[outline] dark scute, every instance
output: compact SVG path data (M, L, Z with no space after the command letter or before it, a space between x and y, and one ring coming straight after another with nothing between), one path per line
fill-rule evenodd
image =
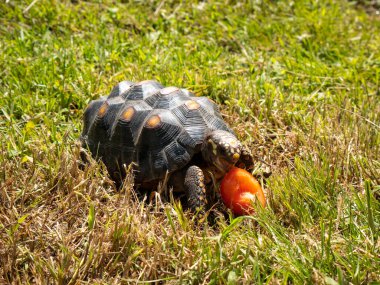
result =
M209 113L209 112L202 107L200 108L199 108L201 116L202 116L208 127L210 131L219 130L223 130L233 133L232 131L227 125L222 118Z
M192 99L198 102L203 108L205 110L209 113L218 117L221 118L220 112L218 106L208 98L206 97L194 97Z
M135 178L137 182L149 180L153 179L150 167L151 154L149 151L145 151L141 149L138 149L138 151L136 159L137 167L138 165L137 170L135 174Z
M176 116L183 126L186 131L189 135L194 141L196 145L202 144L203 141L206 135L209 131L209 128L205 119L200 109L192 110L188 109L188 107L184 104L172 110L173 114ZM208 116L211 117L211 115Z
M125 177L126 171L134 160L135 158L135 149L133 148L126 147L122 145L108 144L104 149L101 155L104 163L107 167L107 169L112 178L119 183L122 181L123 177Z
M188 97L184 95L181 91L179 91L174 93L166 96L161 98L154 106L156 108L172 109L177 107L183 104L187 101L188 101Z
M120 96L128 100L143 100L149 97L157 92L164 87L159 83L155 81L147 81L146 83L138 84L134 85L126 92Z
M139 138L138 147L147 151L152 150L161 150L172 141L175 140L182 130L182 127L174 115L170 111L161 109L157 109L152 111L149 115L149 117L156 115L159 115L161 122L159 126L152 128L143 127Z
M155 103L161 98L162 94L161 94L157 92L158 93L155 93L151 96L145 99L145 102L153 108Z
M100 148L104 147L104 143L108 140L108 127L104 119L104 117L102 118L96 115L88 131L87 142L90 145L94 145L97 149L99 144ZM91 150L94 154L93 150L91 148Z
M144 100L138 100L134 101L126 101L125 105L126 107L133 106L135 110L139 111L140 110L152 110L152 107L147 104Z
M191 159L192 155L188 153L187 149L180 144L176 141L172 141L171 143L164 148L164 150L169 167L169 171L171 172L179 169L185 166Z
M104 147L103 152L104 153L99 154L104 164L106 165L108 172L115 181L121 182L121 181L125 174L126 173L123 164L128 165L125 161L121 161L120 154L120 150L115 149L115 145L109 145Z
M127 167L133 162L135 154L135 148L131 147L127 147L122 144L118 144L110 143L105 146L105 154L106 152L105 160L109 159L113 159L114 156L114 160L118 166L123 168L124 166Z
M163 177L168 169L168 163L163 150L161 150L157 152L153 152L151 156L152 160L151 161L152 165L151 166L153 175L152 175L155 179Z
M119 120L117 121L116 121L110 137L110 141L116 146L119 146L120 148L119 150L115 149L118 153L123 147L129 147L133 148L135 147L134 142L133 130L132 129L131 124L132 123Z
M201 150L200 149L201 143L197 143L190 135L187 131L182 131L177 138L178 143L185 148L186 148L189 153L192 154L197 152Z
M180 90L179 90L166 95L164 95L160 93L159 92L149 97L145 100L149 105L156 109L171 109L175 108L180 105L189 100L188 96L187 96Z
M134 83L130 81L123 81L119 83L112 89L112 90L109 96L108 97L109 99L120 96L120 95L128 90Z
M145 181L164 178L166 171L172 172L185 166L190 160L192 155L186 150L191 148L195 144L191 137L184 131L182 126L175 116L169 110L159 109L155 109L149 114L148 118L157 114L160 118L161 122L157 127L153 128L143 127L139 139L137 146L139 152L137 161L139 166L140 176L144 176ZM177 140L182 142L180 144Z
M90 103L86 109L83 116L84 126L81 137L83 138L87 136L88 134L89 129L91 126L94 120L97 115L99 109L101 105L105 102L105 98L100 98L100 99L92 101Z
M120 149L117 149L118 145L117 145L113 143L105 143L103 146L102 153L101 153L104 164L107 165L108 169L110 172L118 170L122 165L119 161L119 157Z
M135 145L138 140L143 123L148 115L153 109L143 101L139 100L140 101L126 101L123 107L119 109L119 110L113 123L112 129L110 135L110 141L116 144L122 144L126 147L135 147ZM124 111L131 106L134 108L135 112L131 120L132 121L127 122L121 119L121 117Z
M123 105L125 103L121 100L117 100L119 101L114 100L116 101L110 101L109 103L107 102L109 105L107 110L102 120L105 125L105 126L107 129L107 134L109 138L111 137L112 127L115 121L117 121L117 118L119 111ZM120 97L118 97L114 99L118 99Z
M154 180L163 178L168 170L168 163L165 156L164 152L161 150L157 150L149 151L139 150L137 160L138 167L136 173L135 171L135 176L136 182L146 182Z
M130 122L130 126L133 136L134 145L136 146L137 145L139 140L140 140L141 132L143 129L143 127L147 118L152 112L152 108L143 101L139 101L141 102L138 104L134 104L133 106L136 112L135 113L131 121Z
M85 142L89 147L94 156L102 156L106 151L107 145L111 144L109 140L112 127L119 109L123 105L123 101L119 100L116 98L108 101L108 107L104 116L100 118L97 114L100 107L105 102L101 102L100 106L95 109L90 110L92 112L91 116L95 116L89 126ZM97 105L100 103L95 101Z
M200 146L203 143L204 139L210 131L210 129L201 125L197 124L199 125L189 125L185 127L185 129L186 131L195 142L196 146Z
M106 101L108 105L118 105L120 108L125 102L121 97L117 97L111 98L108 97Z

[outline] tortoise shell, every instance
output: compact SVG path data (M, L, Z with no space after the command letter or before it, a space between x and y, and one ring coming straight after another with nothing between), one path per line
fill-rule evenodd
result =
M223 130L233 133L223 120L215 103L205 97L197 97L187 90L174 87L165 87L155 81L144 81L137 83L123 81L114 87L110 95L91 102L84 113L84 129L81 135L82 144L89 148L93 156L101 159L106 166L112 178L116 180L122 179L125 174L124 167L134 163L136 183L147 182L162 179L167 173L171 173L184 167L191 161L195 154L199 153L206 136L212 130Z

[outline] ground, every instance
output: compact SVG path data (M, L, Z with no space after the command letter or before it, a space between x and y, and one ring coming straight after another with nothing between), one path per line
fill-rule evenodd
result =
M379 6L373 1L169 1L7 1L0 4L0 283L115 284L125 283L212 284L376 284L380 279L380 90L380 25ZM94 162L80 169L78 138L82 127L82 114L89 101L109 93L113 85L122 80L137 81L154 78L164 84L184 87L218 102L226 120L254 153L256 165L253 173L263 186L268 200L267 209L259 209L254 217L220 218L214 225L200 224L176 202L151 205L137 201L132 190L133 179L128 177L124 189L116 191L103 166Z

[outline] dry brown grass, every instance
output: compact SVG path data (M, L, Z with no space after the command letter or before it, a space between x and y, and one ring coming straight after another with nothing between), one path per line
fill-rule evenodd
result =
M61 151L57 148L52 148L47 152L33 153L33 160L22 163L18 160L7 160L0 170L7 175L1 186L1 194L0 223L5 226L0 232L1 263L0 274L8 281L15 283L47 283L74 284L78 281L93 280L107 280L111 282L131 282L141 280L164 280L168 283L172 277L178 282L187 275L196 272L205 274L199 279L207 283L209 273L207 264L212 253L203 250L214 248L217 243L220 229L226 226L222 217L221 224L197 226L189 215L182 211L180 204L157 203L153 205L136 198L133 189L133 178L128 175L126 186L118 192L107 177L106 168L92 160L85 167L81 167L79 144L75 144ZM258 174L261 168L270 166L274 168L287 167L295 153L296 141L292 133L281 129L277 130L276 137L282 138L275 144L262 126L240 121L236 128L237 133L244 126L251 133L253 140L250 144L259 160ZM95 224L91 227L91 209L94 210ZM51 157L57 157L55 164L51 167Z
M199 225L189 213L184 213L179 202L168 203L163 197L152 204L137 198L133 190L133 177L128 175L123 189L117 191L108 176L104 166L89 158L89 163L82 166L79 143L64 142L65 147L52 146L44 151L35 149L31 161L21 161L17 159L9 159L0 167L5 179L1 182L0 205L0 223L4 226L0 231L0 274L5 282L20 283L50 283L67 284L90 283L134 283L146 280L153 282L176 283L186 282L207 283L216 271L215 266L225 265L228 260L242 259L246 250L264 250L270 243L271 228L260 228L257 223L249 221L242 222L242 229L262 232L261 240L252 243L252 237L241 231L231 239L224 239L224 244L220 243L225 229L229 235L228 223L221 215L214 226L207 223ZM268 200L268 205L282 225L292 228L300 225L300 217L283 200L290 199L271 192L271 186L277 187L278 179L285 179L294 170L296 161L311 159L317 167L323 168L326 159L332 163L329 171L343 190L353 186L358 191L364 193L364 179L377 180L380 173L374 156L379 150L374 148L372 154L367 152L366 142L373 137L359 137L358 128L368 127L368 123L359 116L353 117L346 112L329 109L331 113L330 120L321 121L316 113L314 127L308 132L286 126L279 117L272 122L247 121L242 115L237 118L233 110L224 108L223 113L226 120L253 151L256 163L253 172L261 181ZM318 250L320 237L316 228L312 227L300 236L291 230L287 234L290 241ZM250 280L252 266L245 266L240 280ZM345 243L337 233L333 247L338 251ZM225 257L215 260L215 255L222 252ZM267 186L272 174L277 177ZM313 276L319 278L318 271L314 271ZM338 208L343 206L343 201L338 202ZM325 124L322 129L318 127L319 123ZM240 250L234 240L239 240Z
M133 189L132 177L128 176L126 186L120 191L116 191L103 166L91 160L85 167L81 167L79 144L74 144L62 150L53 147L47 151L33 153L33 161L21 162L15 159L8 160L0 167L6 178L1 185L0 223L5 226L0 230L1 265L0 272L6 282L19 283L41 283L75 284L84 282L131 283L147 280L176 284L190 280L207 283L215 272L215 266L221 266L230 260L239 259L236 252L241 252L243 261L246 245L251 250L264 250L269 244L270 230L257 228L257 224L246 221L241 226L263 233L260 241L250 244L253 239L242 231L237 239L242 247L238 250L235 239L225 239L222 246L220 242L224 230L229 229L223 217L213 226L208 224L196 225L189 214L184 213L177 202L149 204L136 198ZM350 174L351 167L364 176L379 169L368 168L365 172L357 160L365 146L355 142L355 135L348 139L343 132L336 131L336 120L332 119L330 127L325 127L324 132L331 130L329 134L323 137L314 129L311 135L287 128L283 125L276 127L257 122L248 122L241 119L235 124L235 131L242 137L249 133L246 143L251 147L257 160L255 172L264 184L272 172L278 177L285 177L294 167L295 158L313 157L316 164L323 163L319 139L329 139L322 144L329 147L326 152L336 157L334 168L342 168L342 175L336 176L344 188L346 182L362 191L363 187L362 180L355 180L357 176ZM283 225L294 226L299 225L299 218L265 186L269 205ZM315 235L316 229L311 228L301 236L289 233L289 239L318 249L319 236ZM252 267L248 265L242 272L241 280L248 280ZM232 122L231 112L227 110L225 114L226 120ZM214 260L216 254L222 252L225 257ZM57 158L55 164L51 163L52 156ZM342 243L337 235L337 246Z

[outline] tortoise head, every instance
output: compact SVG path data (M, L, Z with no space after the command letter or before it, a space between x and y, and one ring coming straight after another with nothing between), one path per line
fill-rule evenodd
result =
M202 154L203 158L209 165L213 165L220 171L224 173L230 170L233 165L239 160L241 152L242 146L239 140L232 134L226 131L220 130L216 130L208 134L203 144L202 149Z

